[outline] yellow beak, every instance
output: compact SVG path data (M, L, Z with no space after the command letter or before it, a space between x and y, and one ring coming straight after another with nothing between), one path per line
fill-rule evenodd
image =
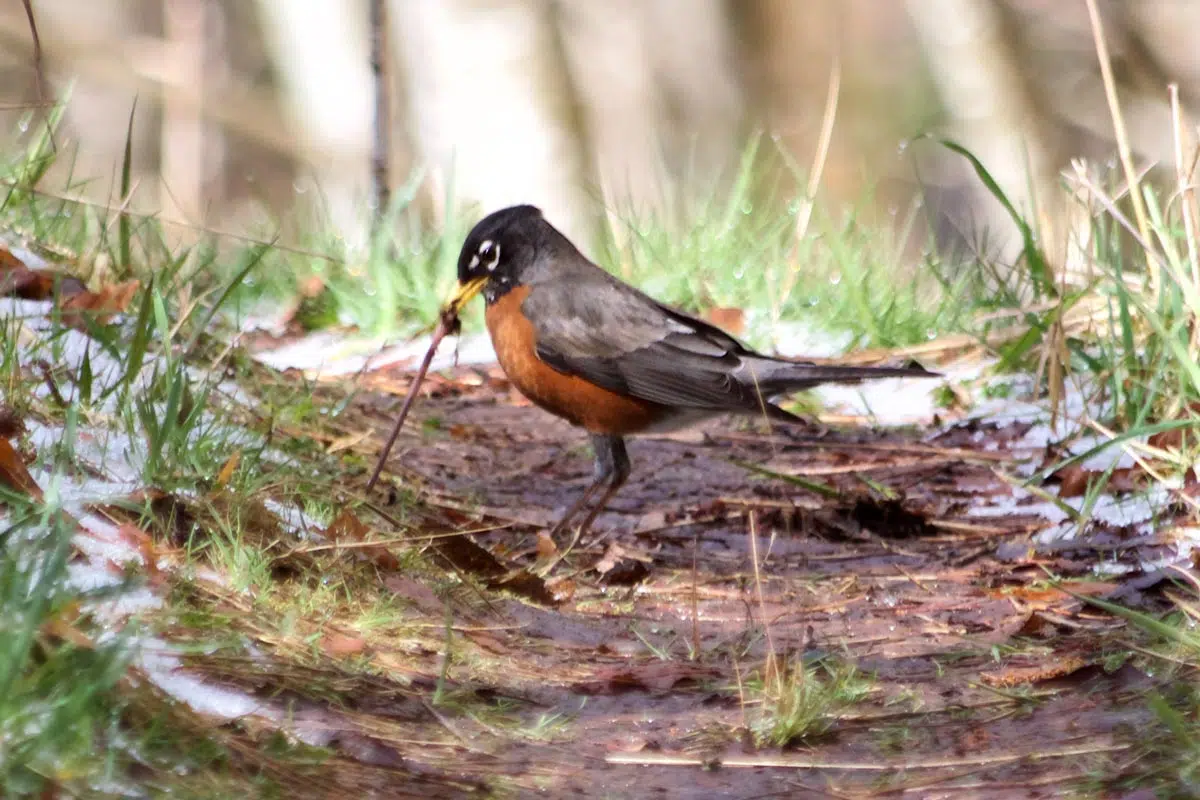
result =
M452 297L448 302L447 306L456 316L460 314L467 303L479 293L489 279L485 276L472 279L465 283L460 283Z

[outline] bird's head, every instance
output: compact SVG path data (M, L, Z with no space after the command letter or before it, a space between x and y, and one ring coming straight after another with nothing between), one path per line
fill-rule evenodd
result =
M492 213L476 224L466 238L458 260L458 286L448 305L457 315L475 295L484 290L490 299L504 293L507 289L519 284L522 271L535 261L537 241L546 225L541 210L531 204L506 208Z

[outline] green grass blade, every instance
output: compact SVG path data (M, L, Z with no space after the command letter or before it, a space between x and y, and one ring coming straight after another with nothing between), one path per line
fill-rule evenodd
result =
M140 372L146 356L152 334L151 321L153 310L153 297L155 293L154 279L152 277L143 292L138 315L135 325L134 334L129 350L126 362L126 368L121 378L113 388L123 387L125 400L122 404L127 401L130 388Z
M1102 452L1108 448L1136 438L1153 435L1157 433L1191 427L1197 424L1195 420L1187 419L1170 420L1126 431L1079 454L1044 469L1029 478L1025 484L1040 483L1056 472L1082 462Z
M94 378L90 355L90 340L86 346L80 369L78 384L78 397L80 402L86 405L90 405L92 398L93 382Z
M245 280L251 271L262 262L265 255L270 251L276 240L259 245L251 250L246 262L226 285L217 299L206 311L200 324L196 326L188 343L184 350L184 354L191 354L198 342L201 335L207 331L210 323L229 298Z
M1035 290L1039 296L1056 296L1056 292L1052 274L1038 245L1033 230L980 160L966 148L949 139L940 139L938 143L967 160L987 190L1001 205L1017 227L1023 241L1023 253L1027 262Z
M787 482L830 499L837 498L841 496L839 491L835 488L823 483L805 479L799 476L780 473L758 465L738 460L731 460L732 463L753 473Z
M133 133L137 101L135 97L129 116L123 155L119 202L122 207L118 220L119 269L123 275L129 275L132 270L131 242L132 238L131 218L125 207L129 200L132 182L132 151Z

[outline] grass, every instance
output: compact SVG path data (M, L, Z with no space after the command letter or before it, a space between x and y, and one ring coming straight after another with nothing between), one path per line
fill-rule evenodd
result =
M749 142L732 177L707 191L670 199L668 210L636 215L617 209L609 215L597 258L604 267L663 301L697 312L727 307L749 312L748 335L764 344L783 334L776 327L782 322L805 321L834 335L846 335L849 347L911 345L957 328L969 305L962 302L967 279L951 280L949 267L934 257L920 237L920 204L913 204L898 222L881 222L856 209L840 216L806 200L803 176L795 167L781 166L779 152L762 152L759 140ZM922 263L911 267L913 253L927 251ZM865 197L859 207L871 208L873 198ZM786 177L769 181L768 174Z
M170 558L176 544L182 563L169 581L195 588L199 570L214 570L267 605L289 598L273 588L290 535L264 507L266 500L292 500L330 517L333 506L348 507L331 488L343 462L326 456L311 438L280 435L275 430L324 418L339 407L336 391L319 407L305 389L268 376L211 335L213 325L269 252L259 244L223 254L206 241L170 253L163 230L155 222L47 196L37 185L56 157L44 133L0 174L0 220L58 263L65 260L97 290L124 276L142 283L124 321L85 315L71 321L62 313L5 316L0 368L5 411L51 446L39 450L37 464L71 500L97 491L133 529L158 530L153 556ZM193 591L169 592L163 607L148 609L142 622L105 619L106 603L145 581L145 575L100 591L81 589L68 573L68 560L76 560L76 524L60 510L63 498L52 488L44 501L8 492L0 501L0 739L0 794L16 797L58 792L90 796L124 796L130 788L189 796L270 796L306 777L308 765L329 760L327 753L283 741L266 741L248 728L219 728L139 676L136 658L142 629L178 634L171 621L186 614L193 623L204 615L190 610ZM229 640L228 614L222 626L213 614L211 629L189 631L202 652ZM89 482L87 475L120 476L140 488L128 497ZM121 183L127 195L130 154L127 148ZM294 651L298 661L313 650L309 641Z
M1063 440L1082 435L1099 436L1100 442L1085 452L1050 464L1031 477L1028 488L1049 497L1036 485L1107 450L1123 450L1151 484L1179 487L1192 480L1200 445L1200 207L1195 178L1195 153L1176 113L1174 130L1176 162L1159 171L1153 181L1140 180L1126 158L1121 173L1099 174L1079 162L1065 178L1074 226L1053 237L1017 211L984 167L970 152L952 142L946 145L969 161L983 184L1010 214L1023 242L1019 263L1001 273L1007 324L1020 320L996 347L1002 369L1036 374L1040 395L1060 421ZM1143 752L1121 782L1125 787L1153 788L1163 796L1193 796L1200 787L1200 694L1195 687L1200 668L1200 590L1190 572L1179 570L1185 581L1168 594L1176 610L1162 616L1093 597L1078 598L1128 621L1136 633L1127 644L1133 650L1110 655L1109 661L1124 664L1130 651L1140 653L1140 665L1158 681L1144 699L1160 721L1159 729L1144 732ZM1115 463L1089 479L1081 509L1068 514L1080 532L1090 523L1091 511L1115 472ZM1174 501L1193 519L1198 508L1195 500L1180 492ZM1115 120L1123 154L1130 152L1120 122ZM1084 398L1082 404L1068 402L1071 394Z
M1132 780L1138 786L1152 786L1168 796L1194 795L1200 788L1200 691L1197 687L1200 666L1200 588L1192 577L1180 572L1181 579L1169 593L1175 609L1162 615L1134 609L1101 598L1080 596L1081 600L1128 621L1133 632L1127 639L1120 661L1113 660L1116 667L1132 658L1148 673L1159 678L1155 688L1147 692L1145 700L1160 721L1162 727L1148 732L1143 743L1142 767Z
M756 675L747 680L745 690L746 700L758 706L750 727L756 744L767 747L785 747L804 741L812 741L830 732L838 717L839 712L862 700L871 691L872 682L851 664L826 660L810 665L797 658L793 663L770 658L761 675Z
M747 311L746 337L764 347L789 334L779 324L804 321L851 346L895 346L924 342L937 334L956 330L962 319L964 293L973 292L970 274L942 261L920 240L920 204L908 208L899 227L860 211L836 216L806 202L799 171L784 171L790 177L780 183L765 177L779 172L780 153L767 151L752 140L732 174L697 201L680 195L663 204L667 210L640 214L613 208L591 242L578 242L602 266L665 302L702 314L717 307ZM244 311L266 304L296 304L293 320L302 328L352 327L371 335L409 333L432 325L454 282L459 247L479 214L463 213L449 196L441 204L450 211L434 226L414 206L422 176L418 172L396 193L374 240L357 249L335 237L309 233L293 247L265 251L262 268L246 278L233 306ZM466 320L467 327L480 328L478 308ZM319 232L329 227L318 220L302 229ZM913 253L923 251L922 264L909 269ZM864 197L860 208L871 208L871 197Z
M209 726L130 675L132 625L114 635L96 613L128 587L120 584L96 590L79 590L67 579L75 525L60 508L53 482L44 502L6 491L1 501L5 512L0 540L0 779L0 792L9 797L68 795L93 797L126 796L133 786L143 790L164 790L184 796L213 796L253 786L257 793L270 790L260 768L287 750L260 757L258 766L237 757L231 749L237 734L211 735Z
M353 395L276 379L210 333L261 301L303 298L296 319L305 328L348 325L373 333L414 330L431 322L453 279L457 248L473 218L456 212L432 229L413 207L418 177L396 194L381 233L358 252L320 234L290 249L259 242L234 247L208 239L176 247L154 221L96 206L73 205L38 188L56 155L41 135L1 176L0 219L52 253L65 253L96 286L120 277L141 280L142 288L122 323L85 320L87 337L58 317L45 327L4 319L0 371L6 405L42 426L65 432L39 465L66 475L105 472L115 458L147 493L131 506L136 523L180 547L182 564L163 608L146 623L186 648L188 664L234 683L351 710L362 699L413 702L416 722L389 720L382 738L457 746L477 735L557 743L574 737L574 718L462 689L460 685L510 686L544 677L522 673L512 653L496 654L383 587L377 564L351 551L304 552L303 540L265 509L268 499L305 510L322 527L344 511L368 517L370 510L338 485L339 473L356 468L354 456L329 457L313 436L339 417ZM763 185L774 156L752 142L730 178L699 201L675 198L668 213L640 216L614 209L593 251L602 265L666 301L697 311L726 308L747 310L747 338L767 344L784 323L815 319L854 346L920 344L941 333L970 333L1000 360L1001 369L1039 375L1039 398L1060 409L1072 384L1090 399L1087 415L1067 420L1076 432L1101 432L1104 447L1129 449L1155 479L1181 480L1198 454L1195 428L1200 407L1200 266L1196 253L1195 193L1138 188L1147 209L1144 233L1123 211L1127 187L1078 172L1072 188L1085 203L1081 272L1069 273L1049 254L1069 251L1016 212L982 165L972 160L982 182L1010 208L1023 242L1020 262L961 273L918 244L919 208L881 225L860 213L836 215L808 205L798 170L774 187ZM5 734L4 789L13 795L56 786L79 792L120 786L152 752L155 785L171 789L287 786L283 771L334 758L329 753L264 742L242 731L213 731L193 713L127 684L130 651L121 637L109 638L85 610L101 598L71 587L66 576L70 529L54 506L9 497L2 543L0 721ZM743 687L753 740L763 749L816 741L871 684L846 663L781 663L773 659ZM1176 762L1172 778L1193 787L1200 769L1200 702L1190 689L1152 700ZM418 540L395 548L405 570L432 585L448 610L474 602L481 590L464 577L435 569ZM1179 647L1172 656L1189 686L1200 663L1194 637L1195 616L1186 604L1173 620L1131 619ZM1071 515L1083 527L1110 471L1092 483L1082 510ZM361 640L362 651L331 653L330 634ZM89 447L78 433L112 428L107 445ZM128 147L117 191L122 202L131 190ZM207 568L227 581L219 592L196 577ZM53 366L43 375L29 368L37 357ZM158 502L160 493L179 501L166 513ZM233 399L227 374L250 400ZM1035 477L1045 479L1072 462L1062 461Z
M96 737L116 723L120 711L109 699L109 693L122 677L128 660L120 638L97 645L89 634L85 621L78 618L79 603L86 598L64 588L72 528L53 503L35 504L9 492L3 499L7 512L0 538L0 585L4 586L0 635L0 785L9 797L39 793L46 785L60 782L62 776L100 770L104 759L92 755Z

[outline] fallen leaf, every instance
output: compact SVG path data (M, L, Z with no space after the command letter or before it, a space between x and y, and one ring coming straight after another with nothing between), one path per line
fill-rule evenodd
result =
M26 495L40 502L43 498L42 491L27 469L21 457L6 438L0 438L0 483L19 494Z
M1104 596L1116 591L1121 585L1117 583L1104 581L1077 581L1065 585L1062 589L1053 587L1043 588L1035 588L1028 586L1018 586L990 592L993 597L1007 596L1017 599L1036 610L1045 610L1079 602L1072 594L1088 596Z
M324 531L324 536L332 542L366 542L371 529L364 523L350 509L344 509ZM381 568L390 571L398 570L400 566L399 559L384 545L363 548L359 551Z
M12 407L5 405L0 405L0 437L7 438L14 438L20 436L25 430L25 426L21 418Z
M321 641L321 650L329 656L337 656L352 655L362 653L366 648L366 643L363 638L336 632L324 634Z
M1089 470L1077 464L1065 468L1055 473L1060 483L1058 498L1072 498L1086 495L1093 481L1102 477L1104 473L1101 471ZM1109 493L1129 492L1138 489L1138 478L1145 476L1140 468L1127 467L1114 469L1109 475L1104 488Z
M80 291L67 295L60 287L61 307L64 312L90 312L98 322L106 322L112 315L125 312L140 287L140 282L135 279L125 282L104 287L96 292Z
M556 577L546 579L545 583L547 588L553 595L560 604L568 601L573 598L577 587L576 581L566 576Z
M118 528L118 537L136 549L143 557L148 575L154 583L160 576L160 571L157 564L159 553L152 538L144 531L135 525L126 522L120 524Z
M1058 497L1063 498L1070 498L1083 496L1087 493L1091 479L1095 473L1085 469L1080 465L1072 465L1057 472L1056 475L1060 482Z
M140 281L134 280L104 286L96 292L89 291L83 281L65 272L29 267L8 249L0 246L0 296L14 296L22 299L38 301L57 300L68 324L78 327L82 320L82 312L88 312L104 323L110 315L125 311L140 287Z
M13 270L21 268L26 268L24 263L6 247L0 244L0 274Z
M603 575L614 568L624 555L624 549L616 542L610 543L601 559L595 563L595 567L596 571Z
M1177 428L1172 430L1161 431L1150 436L1147 441L1148 446L1165 450L1183 450L1185 435L1189 428ZM1186 408L1181 410L1175 417L1176 421L1200 416L1200 401L1193 401Z
M463 635L479 646L493 653L503 655L512 653L512 649L504 644L499 638L485 631L469 630L464 630Z
M492 554L475 543L465 535L436 538L433 543L436 550L456 567L464 571L487 577L497 577L503 575L506 571L504 567Z
M430 614L440 614L443 610L443 603L434 592L422 583L413 579L399 575L389 575L384 580L384 586L397 596L410 601L420 610Z
M48 301L54 299L56 282L62 295L69 296L87 291L85 285L77 279L66 276L57 276L52 273L30 269L20 264L0 270L0 295L16 297L20 299L36 301Z
M558 552L558 548L552 537L548 535L545 531L539 531L537 535L536 548L536 556L538 561L547 561L555 556Z
M241 453L240 449L234 451L224 464L216 477L215 484L216 488L223 488L228 484L240 463Z
M488 582L488 587L494 589L501 589L532 601L541 605L550 606L558 605L563 601L547 587L546 582L540 577L526 570L520 570L503 577Z
M1089 662L1077 656L1070 656L1047 664L1027 667L1013 667L981 674L980 679L986 685L999 688L1005 688L1027 684L1033 684L1068 676L1087 666Z
M450 424L446 429L451 438L460 441L471 441L478 440L484 436L486 432L483 428L477 425L463 424Z
M352 448L359 444L371 436L372 431L368 430L358 432L339 437L330 442L326 450L327 453L334 454L340 451Z
M1029 637L1038 636L1048 630L1052 630L1052 626L1046 618L1039 613L1029 613L1026 617L1017 631L1015 635Z
M965 752L978 752L988 747L990 743L990 734L987 728L982 725L972 725L960 736L960 749Z
M646 563L636 560L623 560L603 576L602 581L605 585L614 586L631 586L642 582L648 577L650 570Z
M727 331L736 336L740 336L745 330L745 314L742 309L734 307L715 307L708 310L703 314L703 318L714 325Z
M653 743L644 737L632 734L611 740L605 743L604 747L607 752L626 753L634 753L641 752L651 747Z

